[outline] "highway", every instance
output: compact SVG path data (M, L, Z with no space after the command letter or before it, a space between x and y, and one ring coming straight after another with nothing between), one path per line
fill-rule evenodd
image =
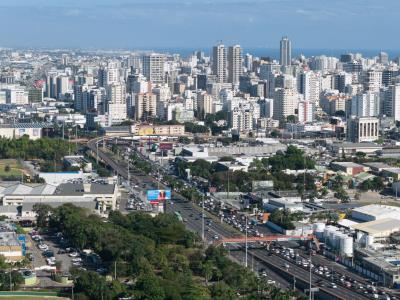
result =
M248 250L248 261L250 267L250 261L255 261L257 270L263 269L267 269L267 278L275 281L282 287L289 288L293 288L293 277L296 277L296 287L303 290L308 288L309 276L309 272L293 263L275 255L268 255L267 250ZM167 211L172 213L178 211L182 216L188 229L201 234L202 230L202 220L201 216L202 212L201 208L194 204L188 201L179 194L173 192L173 201L166 208ZM313 274L313 287L317 287L316 283L319 281L319 285L324 282L323 286L319 286L320 291L315 294L315 299L350 299L361 300L370 298L343 287L333 288L328 288L330 282L326 279ZM205 221L205 242L208 244L212 243L216 238L225 238L239 236L236 230L228 228L227 224L220 224L217 218L205 211L207 218ZM99 146L98 151L99 158L115 171L117 174L126 179L128 178L127 164L125 161L121 162L117 162L112 159L109 154L105 152ZM134 174L131 173L130 178L134 183L139 185L145 183L148 188L158 186L161 188L167 188L151 176ZM231 245L232 249L230 255L239 262L245 261L245 252L242 246L236 245ZM88 147L96 154L96 143L103 138L98 138L88 142ZM288 269L282 267L286 264L290 265ZM212 222L208 221L212 218Z

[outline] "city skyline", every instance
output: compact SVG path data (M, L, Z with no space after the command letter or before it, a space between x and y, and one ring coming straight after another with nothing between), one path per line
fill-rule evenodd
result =
M202 0L194 2L177 0L173 1L131 1L127 3L121 0L83 1L62 1L56 2L45 0L34 1L19 0L2 4L0 23L0 45L6 47L99 48L120 48L187 47L204 48L222 39L226 44L240 44L245 47L277 48L280 38L287 35L292 41L295 49L367 49L392 50L400 48L400 42L390 37L397 33L391 21L400 7L400 3L393 0L386 1L385 6L370 0L347 1L341 0L331 3L315 0L268 0L208 1Z

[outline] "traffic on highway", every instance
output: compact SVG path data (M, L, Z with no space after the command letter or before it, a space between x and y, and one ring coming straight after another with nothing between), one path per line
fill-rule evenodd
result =
M254 260L256 264L255 271L271 283L276 282L283 287L307 290L311 279L312 290L316 299L326 299L327 297L339 299L399 299L385 288L379 287L354 273L320 255L310 256L308 251L304 246L288 247L278 243L268 245L257 243L246 246L242 244L232 244L227 246L227 250L232 252L231 257L239 262L247 264L251 259L253 271ZM191 186L203 194L203 201L196 203L187 200L180 194L173 192L172 200L166 203L166 212L179 214L188 229L196 232L204 239L204 243L211 244L221 239L242 235L262 237L271 233L270 229L255 223L243 213L239 213L205 194L196 186L187 181L183 181L185 186ZM136 170L133 165L128 166L132 172L128 174L127 163L115 161L109 153L99 151L98 154L103 161L112 168L122 177L129 180L131 189L137 191L132 193L124 209L131 210L142 210L146 206L144 195L147 189L156 188L168 188L162 183L166 170L154 162L150 162L154 168L150 174L143 174L140 170ZM95 147L96 143L88 143L89 147Z

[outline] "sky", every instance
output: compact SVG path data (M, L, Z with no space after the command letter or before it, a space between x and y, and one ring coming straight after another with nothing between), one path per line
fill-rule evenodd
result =
M293 48L302 49L364 49L395 50L400 49L400 39L398 35L400 24L400 0L395 0L0 0L0 46L5 47L81 48L88 49L129 49L174 47L197 48L209 48L220 40L227 44L240 44L245 47L278 48L281 37L285 35L292 40Z

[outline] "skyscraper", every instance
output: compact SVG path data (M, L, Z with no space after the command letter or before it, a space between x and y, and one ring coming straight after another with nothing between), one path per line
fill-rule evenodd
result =
M280 42L280 65L284 66L288 66L291 65L291 42L287 37L283 37L281 41Z
M238 45L233 45L235 46L230 46L228 49L228 81L229 83L238 84L240 75L242 75L242 48Z
M149 81L152 83L157 84L161 84L165 82L165 76L164 67L165 57L163 54L151 53L152 54L144 55L143 58L143 74L147 79Z
M217 82L220 83L226 83L227 81L227 58L225 46L223 44L219 44L219 45L213 47L213 57L212 68L213 74L217 76Z

